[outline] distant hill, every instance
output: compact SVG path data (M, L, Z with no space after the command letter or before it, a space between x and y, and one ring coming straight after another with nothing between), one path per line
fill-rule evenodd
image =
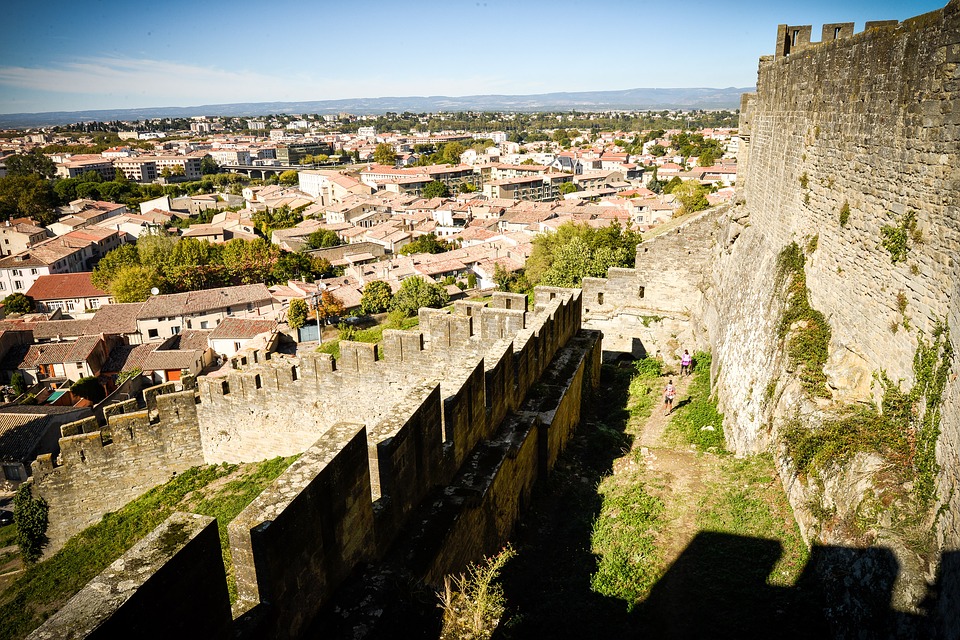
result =
M737 109L741 93L754 91L754 88L732 88L640 88L616 91L567 92L527 95L479 95L456 97L445 96L364 98L294 102L272 102L217 104L186 107L161 107L63 112L0 114L0 128L19 128L60 125L86 121L131 121L163 117L220 116L247 117L279 113L331 113L376 114L391 111L399 112L476 111L520 111L642 109Z

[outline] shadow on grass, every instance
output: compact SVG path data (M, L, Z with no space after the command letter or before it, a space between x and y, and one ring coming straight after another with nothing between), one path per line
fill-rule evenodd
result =
M597 572L598 560L591 551L591 534L602 503L596 487L631 441L625 430L629 372L604 366L602 405L593 407L544 489L537 495L513 543L519 554L502 571L501 580L508 609L494 636L497 640L532 638L821 638L840 637L885 638L960 638L960 552L944 553L937 583L931 587L921 614L902 613L891 608L891 595L900 568L894 554L886 548L814 547L799 580L791 587L768 585L768 577L783 553L780 541L701 530L655 585L645 599L630 610L624 600L603 596L591 590L591 577Z

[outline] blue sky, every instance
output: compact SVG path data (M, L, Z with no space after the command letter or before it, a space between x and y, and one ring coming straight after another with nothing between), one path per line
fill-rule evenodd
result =
M729 2L622 0L509 0L394 2L328 2L181 0L144 3L127 0L43 1L5 0L2 12L5 25L0 42L0 113L34 112L415 95L526 94L560 91L615 90L642 87L746 87L755 83L758 56L773 53L777 23L814 24L815 39L823 22L855 22L859 32L866 20L903 19L943 7L947 1L825 0L784 3L756 0Z

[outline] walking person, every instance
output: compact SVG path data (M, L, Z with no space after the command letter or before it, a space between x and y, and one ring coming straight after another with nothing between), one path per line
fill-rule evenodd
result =
M681 359L681 376L690 375L691 371L692 361L692 357L686 349L685 349Z
M672 413L673 403L676 394L676 390L671 379L665 389L664 396L664 407L665 415Z

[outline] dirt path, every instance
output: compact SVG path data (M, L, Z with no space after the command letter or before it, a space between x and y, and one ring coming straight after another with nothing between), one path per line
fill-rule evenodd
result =
M665 433L672 416L665 415L661 401L655 406L651 415L643 421L643 425L630 425L638 434L633 443L631 454L621 459L631 466L638 460L642 460L651 490L663 500L666 506L664 526L658 536L658 547L662 550L664 567L671 565L699 531L697 520L697 507L710 482L717 478L718 469L716 456L698 453L694 446L675 442ZM665 387L669 379L673 379L677 390L675 405L682 403L687 398L692 376L678 378L661 378L661 389ZM629 470L615 464L615 472Z

